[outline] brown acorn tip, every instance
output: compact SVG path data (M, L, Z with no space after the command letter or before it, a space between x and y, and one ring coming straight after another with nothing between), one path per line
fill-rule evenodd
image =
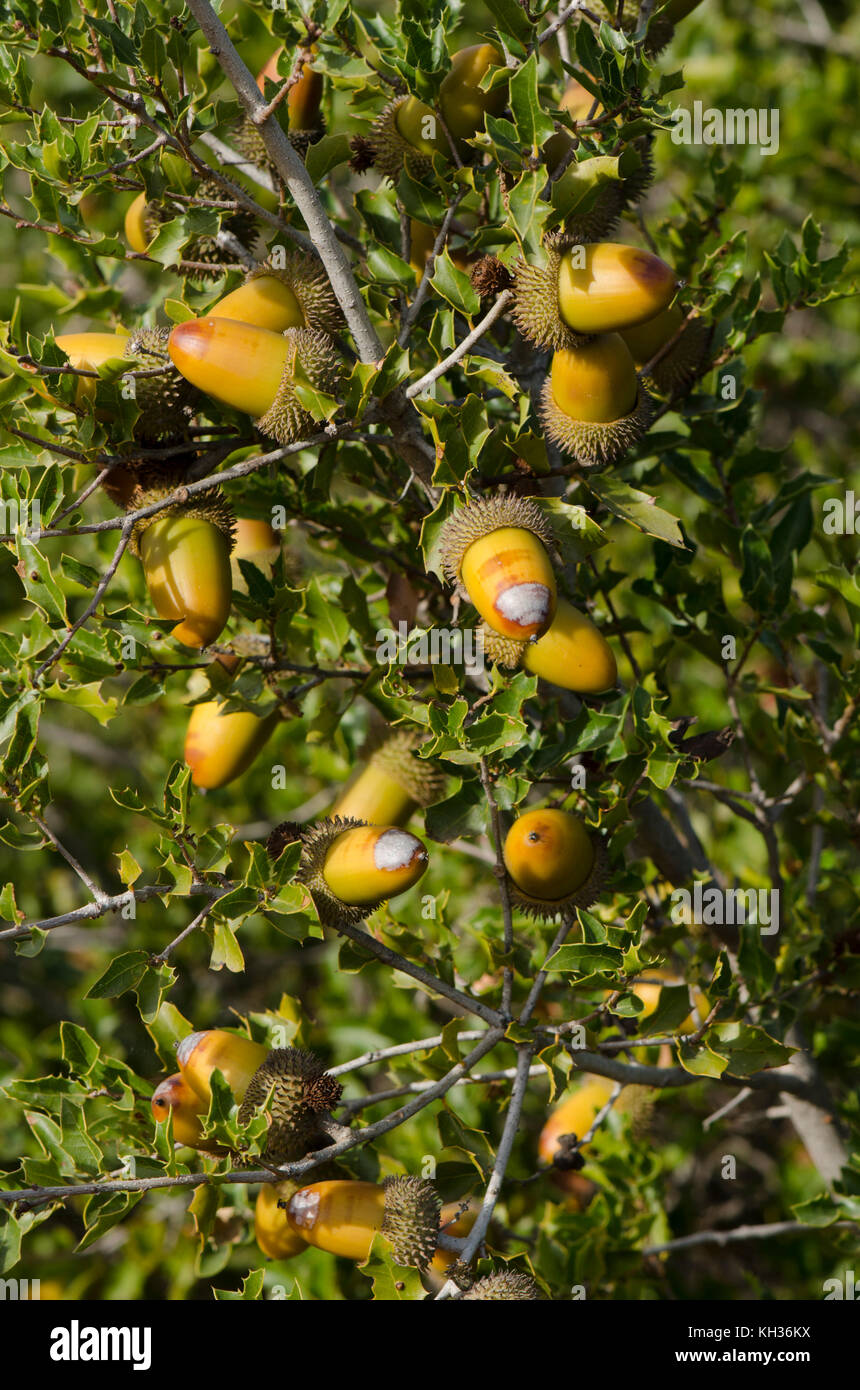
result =
M427 1181L412 1176L395 1176L384 1181L385 1200L382 1233L390 1242L395 1262L425 1270L435 1254L440 1223L441 1203L435 1188Z
M500 259L490 253L483 256L475 263L470 272L470 281L477 294L483 299L496 297L513 284L513 276Z
M542 1297L534 1280L528 1275L519 1271L508 1269L485 1276L476 1282L463 1296L463 1301L500 1301L504 1300L539 1301Z
M301 839L304 827L297 823L285 820L272 829L266 841L266 851L272 862L278 859L287 845Z
M352 171L359 174L364 173L374 166L375 158L375 149L373 141L362 135L356 135L350 141L352 156L349 161L349 166Z

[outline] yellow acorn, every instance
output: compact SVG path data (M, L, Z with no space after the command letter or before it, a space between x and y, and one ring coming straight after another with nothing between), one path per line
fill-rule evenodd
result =
M503 636L525 641L546 631L555 616L557 590L549 548L552 544L551 534L538 505L528 499L512 496L496 496L461 507L447 520L441 536L441 555L445 572L452 583L461 584L467 597L490 627Z
M216 1069L220 1071L232 1091L237 1102L241 1101L250 1082L270 1052L266 1046L254 1042L245 1036L224 1030L217 1029L190 1033L177 1046L177 1060L183 1080L200 1097L207 1109L211 1098L211 1075Z
M287 1220L286 1205L297 1185L289 1180L278 1184L265 1184L261 1189L256 1200L254 1228L256 1241L263 1254L268 1258L276 1260L287 1260L307 1249L307 1243L302 1236L294 1231Z
M609 1098L614 1088L614 1083L605 1078L593 1077L577 1085L572 1092L555 1106L540 1133L538 1144L539 1157L543 1163L551 1164L559 1147L561 1135L574 1134L581 1140L588 1132L594 1120Z
M542 809L526 811L515 820L508 831L503 848L503 858L509 877L511 895L525 913L538 917L552 917L590 906L598 896L604 873L600 841L591 838L580 819L566 811Z
M549 237L545 244L546 266L538 267L521 260L515 267L513 316L523 336L538 346L560 349L579 347L583 338L636 326L657 315L670 304L678 287L674 271L654 254L615 242L572 243L564 233Z
M651 369L649 375L660 391L669 394L684 391L696 377L705 357L710 342L711 330L699 317L687 321L682 334L674 345ZM637 368L643 368L678 331L685 319L685 312L677 305L673 305L638 327L623 330L621 334L630 351Z
M203 649L217 638L227 621L230 613L232 586L230 559L233 520L232 513L218 494L205 494L192 502L170 506L137 522L131 546L141 559L148 592L159 617L175 623L171 635L186 646ZM142 507L158 500L158 492L134 494L134 506Z
M296 1191L287 1203L287 1218L292 1230L309 1244L333 1254L357 1261L367 1260L375 1234L381 1231L389 1242L396 1263L425 1269L435 1253L440 1213L439 1200L431 1184L412 1177L394 1177L379 1185L367 1182L340 1180L318 1182Z
M166 1123L171 1113L173 1117L173 1136L176 1144L202 1150L208 1147L202 1142L202 1127L200 1116L207 1114L208 1106L187 1083L179 1072L162 1081L154 1091L151 1102L152 1115L158 1124Z
M417 807L430 805L441 797L444 787L444 775L432 764L414 756L422 741L415 732L396 730L390 733L370 757L366 765L336 801L331 814L344 818L360 820L370 825L404 826Z
M328 395L335 390L341 371L332 341L324 332L302 328L289 328L282 334L250 324L212 316L175 325L167 345L173 361L181 375L216 401L254 417L256 428L284 445L298 439L314 419L300 401L295 389L295 375L299 367L315 389Z
M232 320L257 326L279 334L290 328L308 328L330 333L337 331L342 321L342 316L328 277L320 261L297 251L285 254L283 265L262 264L247 273L244 284L222 298L209 311L209 318Z
M207 701L192 707L184 745L184 760L192 771L192 782L198 788L208 790L221 788L243 774L253 762L281 720L277 710L261 717L250 711L227 711L216 701Z
M630 351L619 333L605 333L590 339L579 346L556 351L541 395L540 416L546 434L562 451L575 458L582 467L601 467L614 463L646 433L653 417L652 400L640 383Z
M287 135L296 150L304 157L310 145L318 140L325 131L321 110L324 82L323 76L309 63L304 63L298 80L289 89L286 100L287 122ZM234 136L235 144L249 161L276 174L259 128L247 118ZM260 91L265 94L266 80L281 85L283 80L278 70L278 61L283 51L283 46L275 50L258 74L256 80Z
M148 224L147 211L147 197L145 192L141 192L132 201L125 213L124 226L125 237L131 249L144 255L152 238L152 231Z
M484 624L483 643L485 653L490 659L510 668L521 666L527 671L553 684L580 694L597 694L614 687L617 680L617 666L613 651L594 623L563 597L559 596L554 620L545 634L533 642L522 643L502 638Z
M385 176L396 181L404 167L415 177L423 179L432 171L432 155L439 154L451 158L450 144L432 108L412 95L395 99L385 110L372 128L369 138L375 167ZM461 159L468 158L469 148L465 142L483 128L486 114L499 115L504 108L507 97L504 85L495 87L492 91L483 91L479 84L492 67L504 67L504 58L492 44L478 44L461 50L452 57L452 65L440 87L439 108L443 121L455 142Z
M55 339L56 345L69 357L69 363L74 369L94 371L109 361L124 359L130 334L123 329L115 332L85 332L59 335ZM97 384L94 378L81 377L77 383L75 401L78 406L85 400L95 398Z
M187 205L174 198L168 191L160 201L149 201L143 191L134 198L125 213L124 231L127 242L133 251L146 253L163 223L181 217L188 211ZM228 247L219 245L216 235L207 233L192 237L181 253L183 261L196 263L197 267L191 274L196 279L219 278L222 264L236 264L237 258ZM258 228L255 214L242 205L232 210L222 210L219 221L222 230L230 233L250 251L258 241ZM225 191L213 178L204 177L197 184L194 191L201 198L217 201L225 201Z
M382 903L412 887L427 869L428 855L422 841L398 826L372 826L337 816L305 828L286 821L275 828L269 837L267 848L271 857L276 860L289 842L301 840L302 850L297 880L308 888L322 922L330 926L359 922Z

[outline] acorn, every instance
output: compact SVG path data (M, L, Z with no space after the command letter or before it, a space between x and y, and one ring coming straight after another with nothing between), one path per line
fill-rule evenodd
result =
M323 75L305 62L298 80L288 91L286 100L288 140L304 159L310 146L323 136L325 128L320 108L324 89ZM270 170L277 178L277 172L270 159L259 127L246 117L234 138L235 145L245 157L258 167ZM258 74L256 80L261 93L265 94L265 80L280 84L282 80L278 70L278 62L284 46L276 49Z
M159 376L133 376L136 403L140 412L133 428L134 438L149 442L181 434L186 430L192 413L196 392L170 364L166 349L168 329L141 327L130 332L121 328L114 333L88 332L58 335L54 341L68 357L71 366L81 370L95 371L109 361L127 363L127 371L165 369ZM75 402L78 406L96 397L97 383L94 378L80 377L77 384ZM110 412L99 412L99 418L111 418Z
M333 816L356 819L370 825L404 826L418 807L425 807L440 799L444 791L445 776L436 766L415 756L423 741L417 731L395 730L390 732L372 754L364 767L336 801L332 811Z
M296 1182L288 1180L277 1184L268 1183L262 1186L256 1200L254 1227L256 1241L263 1254L268 1258L276 1260L287 1260L307 1249L307 1242L293 1230L287 1219L286 1204L296 1189Z
M594 1120L613 1092L614 1082L601 1077L593 1077L581 1082L553 1108L541 1131L538 1142L538 1154L542 1163L551 1165L560 1150L560 1138L566 1135L574 1135L581 1140L588 1132Z
M653 366L648 375L662 394L673 395L684 392L695 379L704 360L710 343L711 331L701 318L696 317L687 321L682 334L672 348ZM641 325L623 330L621 335L630 351L637 368L643 368L679 330L686 316L680 306L675 304Z
M188 210L185 204L171 203L169 192L160 202L149 201L145 193L139 193L128 207L124 222L125 237L133 251L145 254L162 224L180 216ZM185 246L177 268L181 269L183 262L204 263L207 268L188 271L192 279L216 279L220 277L223 265L237 263L237 257L225 247L219 246L216 235L195 236ZM259 238L256 216L250 210L240 206L232 210L220 210L220 230L229 232L249 251L253 250ZM205 177L194 187L198 198L214 201L228 201L232 195L214 180ZM220 209L205 209L216 212Z
M521 666L527 671L557 686L583 695L601 693L615 686L617 679L617 665L612 649L588 616L578 610L564 598L559 596L554 620L546 633L535 641L525 643L501 637L486 625L483 626L483 646L485 655L502 666L513 668Z
M508 831L503 848L503 856L512 898L528 916L550 918L591 906L598 897L605 874L601 841L591 838L579 818L565 811L542 809L526 811L515 820Z
M614 463L647 432L653 417L653 406L650 396L641 384L629 349L620 334L606 332L575 348L557 350L553 355L550 372L542 389L539 413L547 437L585 468L604 467Z
M342 922L359 922L384 902L412 887L425 872L428 862L428 851L418 838L398 826L372 826L337 816L330 818L297 833L302 842L302 855L297 880L308 888L322 922L335 928Z
M55 343L68 357L70 366L78 370L95 371L108 361L121 360L126 356L130 334L124 329L117 329L116 332L87 332L64 334L55 337ZM93 378L82 377L77 380L75 399L75 404L81 406L86 399L95 399L97 383Z
M271 575L277 560L281 553L281 534L266 521L258 518L237 517L235 525L235 542L231 557L232 580L234 589L244 593L248 591L247 582L237 562L244 560L252 564L267 576Z
M341 1097L342 1085L328 1074L322 1061L311 1052L295 1048L278 1048L270 1052L249 1081L238 1114L239 1122L246 1125L268 1100L269 1106L267 1117L269 1126L265 1156L270 1163L290 1162L304 1156L320 1136L318 1116L329 1112Z
M367 1260L375 1233L380 1232L390 1242L395 1263L426 1269L435 1252L440 1221L440 1201L431 1183L412 1177L390 1177L383 1184L346 1180L317 1182L299 1190L290 1198L287 1207L287 1218L292 1229L309 1244L333 1254L358 1261Z
M415 178L423 181L432 171L432 157L436 152L450 160L451 150L444 130L440 127L433 109L413 96L403 96L389 103L371 130L369 138L375 167L387 178L396 182L404 168ZM457 147L460 158L465 160L470 152L466 141L483 129L486 114L498 116L503 111L507 98L505 86L497 86L491 91L483 91L479 84L492 67L504 67L504 58L492 44L478 44L466 48L453 55L450 68L439 89L439 109L442 119Z
M251 1080L268 1055L270 1050L264 1045L256 1043L243 1035L219 1029L189 1033L177 1046L177 1061L183 1079L208 1107L211 1099L211 1076L214 1070L219 1070L230 1088L237 1102L241 1102Z
M573 243L565 233L551 235L544 244L546 264L541 268L520 260L515 267L513 317L522 335L537 346L555 349L575 348L588 336L633 327L655 316L670 304L678 287L674 271L657 256L630 246L614 242Z
M283 335L249 324L210 316L176 325L170 334L169 351L174 364L185 378L220 403L253 416L256 429L284 445L301 438L314 419L301 403L295 388L295 375L299 369L317 391L330 395L335 389L342 370L332 340L321 331L289 327Z
M225 786L247 771L280 722L281 716L277 710L261 717L250 711L227 711L216 701L207 701L192 707L184 744L184 761L192 769L192 785L205 790L214 790Z
M331 334L338 330L342 322L341 312L327 275L320 261L299 251L285 254L283 267L276 267L267 262L249 271L242 286L223 297L209 310L208 317L233 320L254 325L279 334L290 328L310 328Z
M211 489L187 502L174 504L138 521L133 532L130 548L141 560L149 595L159 617L177 623L170 635L188 647L203 648L215 641L229 618L232 592L230 557L233 541L233 513L217 489ZM145 491L138 488L133 497L133 510L148 506L169 494L169 489Z
M207 1114L208 1106L187 1083L180 1072L165 1079L156 1087L151 1100L151 1108L154 1119L160 1124L166 1123L171 1113L173 1117L173 1137L176 1144L196 1149L204 1149L208 1146L202 1142L203 1129L199 1116Z
M468 1291L463 1294L463 1301L501 1301L505 1300L536 1301L541 1299L540 1291L531 1277L517 1270L508 1269L491 1274L476 1281Z
M552 534L536 502L513 495L498 495L472 502L454 512L443 527L440 544L444 571L451 583L460 586L487 624L501 635L523 641L546 632L555 615L557 592L550 551Z

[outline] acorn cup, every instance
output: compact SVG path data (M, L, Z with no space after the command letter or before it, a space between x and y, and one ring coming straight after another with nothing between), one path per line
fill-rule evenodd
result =
M593 905L599 896L605 877L605 857L600 838L590 837L581 820L568 812L556 810L531 810L520 815L510 827L502 850L512 899L526 915L547 919L573 914L577 908L585 909Z
M555 616L557 596L556 582L550 553L553 543L552 534L537 503L512 495L497 495L485 500L471 501L452 514L442 530L440 541L443 570L451 583L457 585L492 629L505 637L525 642L546 632Z
M248 1083L238 1113L239 1124L246 1124L267 1104L268 1133L265 1154L266 1161L275 1164L293 1161L305 1156L321 1138L320 1117L330 1112L340 1099L343 1086L328 1073L322 1061L312 1052L295 1048L281 1048L270 1051Z
M201 1100L207 1111L211 1097L211 1076L214 1070L219 1070L230 1088L237 1102L241 1103L250 1082L269 1054L269 1049L264 1045L255 1042L243 1035L220 1029L193 1032L182 1039L177 1048L177 1060L182 1079Z
M531 1277L517 1270L502 1270L479 1279L462 1296L462 1301L540 1301L542 1297L537 1285Z
M336 801L332 810L332 816L361 821L369 825L404 826L418 807L425 807L440 799L445 788L445 774L433 764L414 756L424 740L416 731L396 730L390 732L373 752L365 765Z
M698 316L687 321L682 334L674 345L651 369L648 376L660 392L667 395L679 394L685 391L695 379L706 357L712 334L710 327ZM640 326L623 330L620 335L624 340L638 369L643 368L678 331L686 317L681 307L675 304Z
M300 840L303 847L296 880L308 888L322 924L337 928L341 923L359 923L383 903L414 886L426 870L429 856L423 843L409 832L397 826L371 826L357 820L335 816L305 828L285 821L271 832L266 846L271 858L277 859L288 842Z
M188 209L184 204L171 203L169 192L162 201L148 201L146 192L139 193L126 210L124 228L126 240L133 251L145 254L163 224L182 215ZM186 262L205 267L187 271L190 278L200 280L217 280L223 272L221 266L242 263L227 247L218 244L217 236L207 234L193 237L184 248L176 268L181 269ZM238 207L232 210L220 210L220 228L234 236L246 250L253 251L259 239L257 219L249 209ZM199 198L222 202L230 200L232 195L215 180L204 177L195 187L195 193ZM220 209L204 209L216 212Z
M207 1114L208 1106L190 1086L179 1072L165 1079L156 1087L151 1100L151 1108L154 1119L160 1124L166 1123L171 1113L173 1118L173 1137L176 1144L204 1151L218 1152L218 1146L203 1142L203 1127L199 1116Z
M521 259L515 267L512 315L522 335L537 346L559 350L579 347L587 337L636 326L657 315L670 304L678 287L674 271L655 255L627 245L612 242L574 243L566 232L551 234L544 243L545 266L533 266Z
M322 331L304 328L289 328L282 334L250 324L210 316L176 325L170 334L169 353L179 372L203 392L223 404L253 417L256 429L285 446L301 438L315 419L300 401L295 388L297 371L301 371L314 389L326 395L334 392L341 375L341 365L332 340Z
M281 721L280 711L275 710L261 717L250 711L226 711L218 701L206 701L192 707L184 745L184 761L192 769L192 785L202 790L213 790L221 788L238 778L250 767Z
M321 1181L300 1189L288 1200L287 1217L290 1227L311 1246L357 1261L367 1260L375 1234L380 1231L389 1243L396 1263L424 1270L428 1267L436 1250L440 1219L440 1202L433 1185L417 1177L389 1177L382 1185L350 1180Z
M421 182L432 172L432 155L441 154L448 163L451 158L450 144L431 107L413 96L402 96L389 103L372 128L368 138L374 166L385 177L395 183L404 169ZM457 147L459 157L465 161L471 153L466 141L483 129L486 114L499 116L506 105L507 93L503 85L486 92L478 85L492 67L504 67L503 55L491 43L469 46L453 55L451 68L441 84L438 103L442 119Z
M618 461L647 431L653 418L653 402L640 382L630 350L619 333L604 333L575 348L558 350L554 353L549 374L542 389L539 411L543 427L549 439L584 468L606 467Z
M212 489L187 502L171 505L136 522L129 549L141 559L149 595L159 617L177 624L170 634L186 646L201 649L215 641L229 619L232 589L230 557L233 541L233 513L217 489ZM148 506L170 494L169 489L137 490L133 496L132 511Z
M223 297L209 310L208 317L232 320L253 325L280 334L289 328L308 328L331 334L338 331L342 323L342 314L327 275L320 261L299 251L285 254L283 267L275 267L268 261L251 270L240 287Z
M501 637L485 624L483 628L483 646L485 655L503 667L512 668L520 667L555 685L582 695L598 694L613 688L617 680L617 663L609 644L589 618L562 597L558 596L555 619L545 634L534 642L519 642Z

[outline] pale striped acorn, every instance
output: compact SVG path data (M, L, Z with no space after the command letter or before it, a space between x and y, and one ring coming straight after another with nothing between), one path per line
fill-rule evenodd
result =
M555 616L557 589L550 551L552 537L539 506L528 499L505 495L470 503L454 512L445 524L439 542L445 573L452 583L459 584L487 624L503 636L525 641L546 631Z

